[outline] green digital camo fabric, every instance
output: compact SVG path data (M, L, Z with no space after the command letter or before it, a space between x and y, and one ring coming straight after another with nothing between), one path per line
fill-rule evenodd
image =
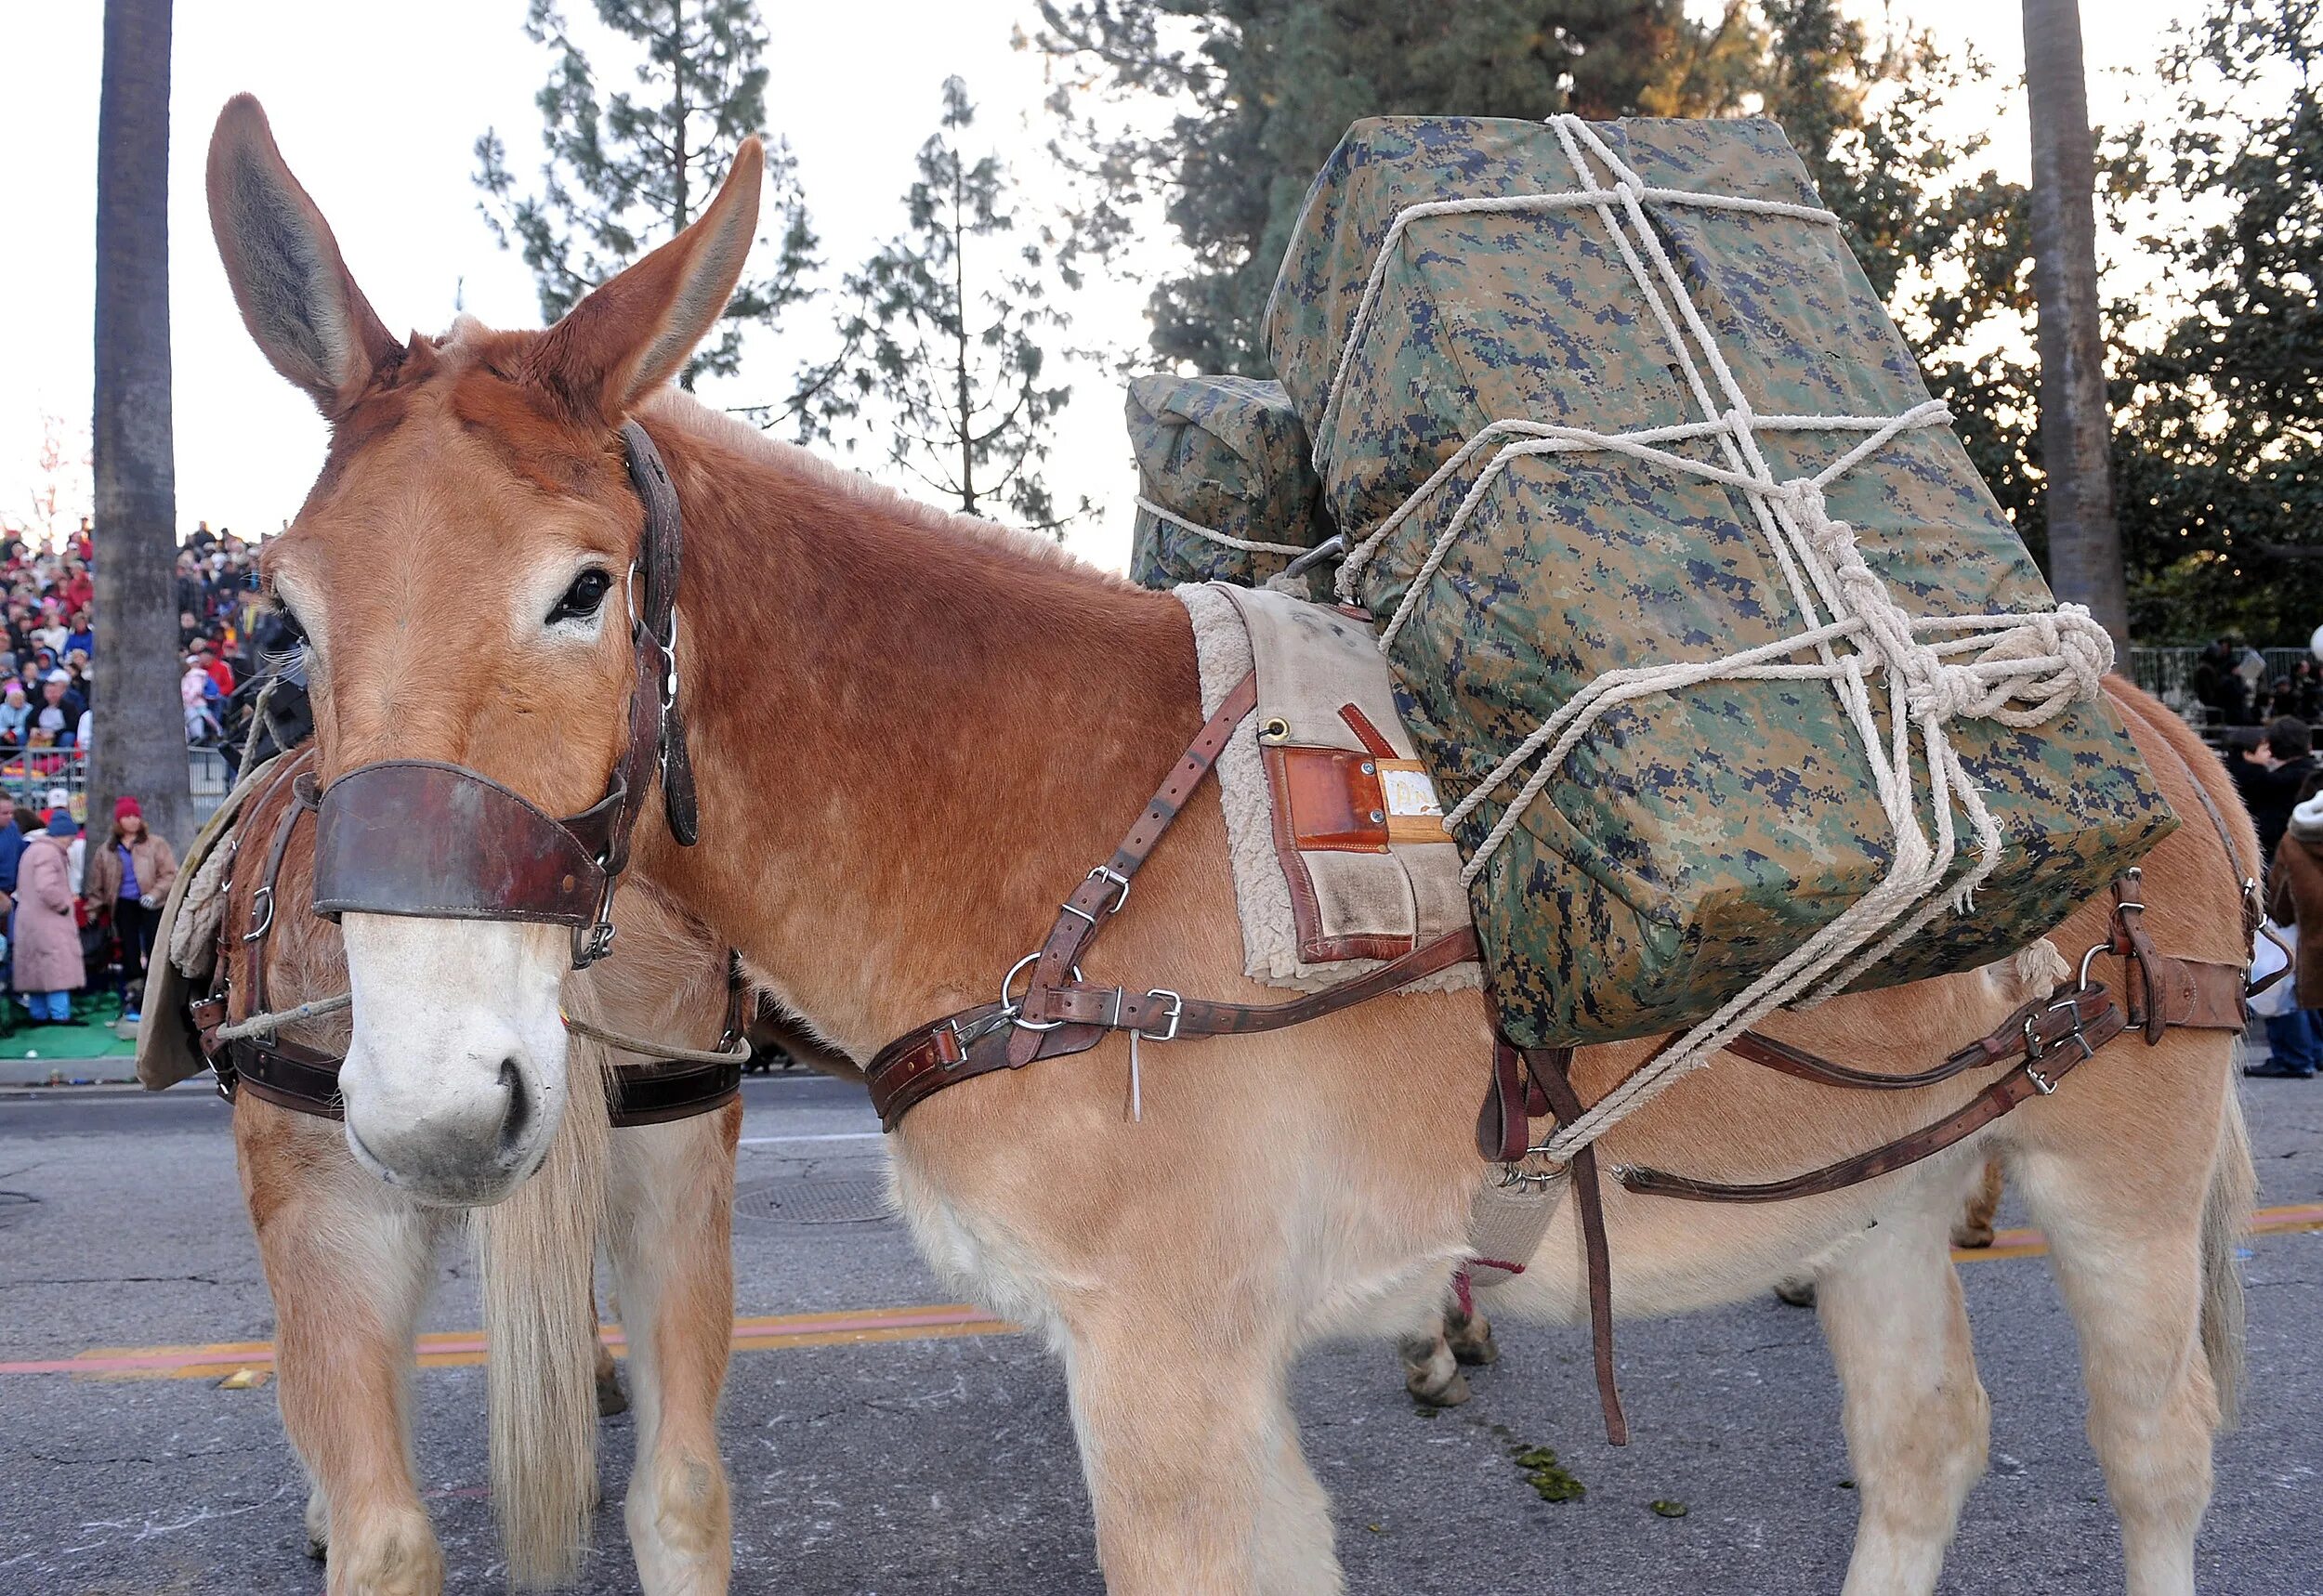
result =
M1526 1045L1585 1043L1658 1033L1705 1017L1868 891L1892 866L1895 843L1859 746L1828 683L1718 683L1632 702L1596 723L1475 882L1471 896L1505 1027ZM1315 182L1270 302L1266 333L1278 373L1318 438L1326 503L1353 546L1493 419L1529 418L1609 432L1703 420L1669 345L1595 210L1422 218L1400 237L1335 408L1323 413L1341 350L1379 245L1403 207L1436 199L1570 190L1581 186L1552 127L1516 121L1394 118L1356 124ZM1449 806L1570 697L1608 670L1718 657L1803 631L1805 623L1745 496L1701 478L1610 453L1520 458L1490 490L1390 650L1399 701ZM1949 734L2006 836L2004 857L1965 917L1946 913L1858 985L1881 985L1972 967L2041 936L2177 824L2108 705L2095 702L2028 732L1956 720ZM1928 398L1913 359L1835 229L1796 218L1649 204L1660 236L1757 414L1896 415ZM1868 561L1915 614L2028 611L2053 603L2032 560L1947 427L1910 430L1826 490L1830 515L1854 525ZM1631 120L1597 128L1650 186L1819 205L1801 165L1772 122ZM1358 575L1359 600L1385 619L1490 454L1486 451L1413 513ZM1814 474L1861 435L1762 433L1777 479ZM1529 768L1457 828L1471 857ZM1962 819L1956 881L1975 861ZM1920 812L1928 818L1925 764L1914 760ZM1712 461L1709 442L1668 447Z
M1280 384L1240 377L1149 375L1132 380L1126 414L1144 498L1198 525L1246 541L1310 547L1332 534L1321 509L1307 433ZM1157 589L1216 579L1253 587L1281 571L1293 556L1235 549L1198 536L1141 508L1136 515L1131 569L1134 581ZM1319 573L1316 596L1327 595L1328 575Z

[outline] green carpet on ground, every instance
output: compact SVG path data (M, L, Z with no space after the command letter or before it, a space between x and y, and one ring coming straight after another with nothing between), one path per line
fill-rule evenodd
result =
M135 1040L116 1036L113 1026L120 1013L119 1000L112 994L74 996L72 1024L33 1026L14 994L7 995L8 1033L0 1037L0 1059L75 1061L133 1056Z

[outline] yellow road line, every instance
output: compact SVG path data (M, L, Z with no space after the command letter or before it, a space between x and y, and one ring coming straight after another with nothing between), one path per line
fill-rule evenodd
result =
M949 1304L737 1317L730 1345L738 1353L1019 1333L1019 1328L971 1305ZM0 1362L0 1375L65 1374L90 1379L220 1380L245 1370L270 1372L277 1359L273 1342L256 1341L190 1345L90 1349L72 1358ZM433 1332L417 1338L417 1361L423 1368L479 1365L485 1359L485 1339L479 1331ZM2323 1230L2323 1202L2262 1209L2254 1214L2250 1235L2265 1236ZM2037 1229L1999 1230L1991 1248L1953 1250L1955 1261L1968 1262L2035 1256L2047 1252L2046 1241ZM626 1350L621 1329L609 1327L603 1338L618 1357Z

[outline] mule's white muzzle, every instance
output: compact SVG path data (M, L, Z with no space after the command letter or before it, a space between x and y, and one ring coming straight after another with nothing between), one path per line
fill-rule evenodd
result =
M560 981L570 964L570 934L562 927L536 923L435 920L348 912L342 926L354 1003L352 1038L340 1077L348 1145L357 1160L389 1184L425 1201L478 1207L500 1201L540 1167L567 1103L566 1035L559 1014Z

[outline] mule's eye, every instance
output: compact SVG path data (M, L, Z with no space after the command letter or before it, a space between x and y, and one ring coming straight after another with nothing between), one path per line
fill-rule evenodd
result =
M611 578L605 570L593 568L580 574L561 596L545 620L548 624L588 619L597 613L610 587Z

